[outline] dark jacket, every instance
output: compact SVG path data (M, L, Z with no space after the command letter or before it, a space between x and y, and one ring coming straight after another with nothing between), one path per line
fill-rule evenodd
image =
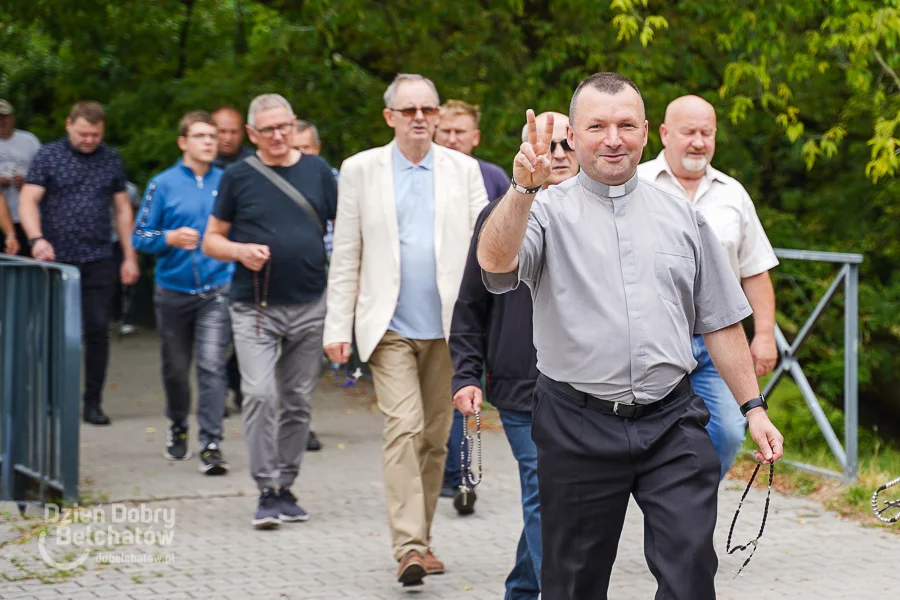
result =
M454 369L451 388L454 394L463 387L469 385L481 386L481 377L486 368L486 400L499 409L530 412L533 389L538 376L536 351L533 344L532 300L529 288L521 284L516 290L500 295L491 294L484 286L476 256L477 240L482 226L499 200L494 199L482 212L477 221L452 319L449 343Z

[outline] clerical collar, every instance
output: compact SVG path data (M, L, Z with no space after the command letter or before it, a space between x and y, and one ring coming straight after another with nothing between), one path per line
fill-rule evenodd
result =
M609 198L616 198L624 196L633 192L636 188L638 184L638 176L636 172L632 178L623 184L611 186L595 180L589 177L584 171L580 171L577 176L580 185L589 191L602 197Z

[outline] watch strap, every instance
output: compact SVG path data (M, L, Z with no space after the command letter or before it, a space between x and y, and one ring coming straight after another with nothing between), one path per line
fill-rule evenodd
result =
M41 236L38 236L30 238L29 239L28 241L29 247L33 247L37 241L39 241L45 239Z
M512 177L510 181L513 188L517 191L523 194L535 194L541 189L541 185L533 188L526 188L516 183Z
M763 395L761 395L747 402L740 406L740 410L743 416L746 417L747 413L754 408L761 407L765 410L767 410L767 404Z

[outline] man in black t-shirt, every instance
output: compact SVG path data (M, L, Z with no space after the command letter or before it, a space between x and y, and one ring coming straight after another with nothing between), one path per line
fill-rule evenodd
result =
M213 258L238 263L231 287L231 318L240 371L243 400L242 418L249 451L251 473L261 492L258 509L251 523L258 528L275 528L283 521L306 521L310 516L302 509L289 489L297 476L308 437L312 395L320 373L323 325L325 314L326 260L322 234L324 222L335 217L337 197L336 181L326 162L318 157L303 155L289 146L296 118L288 102L278 94L264 94L254 99L248 112L247 134L258 149L258 164L254 156L232 165L223 175L202 249ZM303 198L292 197L284 189L293 186ZM279 407L278 435L276 439L275 414L276 402Z

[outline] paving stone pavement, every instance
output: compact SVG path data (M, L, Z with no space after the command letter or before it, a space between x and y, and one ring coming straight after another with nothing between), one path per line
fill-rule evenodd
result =
M145 556L161 561L150 564L98 564L99 553L88 558L84 569L58 583L44 583L35 577L55 573L40 558L39 534L18 543L6 543L40 524L11 517L0 523L0 599L217 599L366 600L501 599L521 527L517 472L502 431L484 433L485 479L478 489L477 511L472 517L458 518L448 500L441 500L435 522L434 549L447 565L447 575L428 578L423 587L403 589L395 582L384 509L380 464L380 415L371 408L371 386L340 387L325 375L317 393L314 420L326 449L307 455L294 491L313 518L307 523L285 524L277 531L255 532L248 523L257 502L237 417L227 419L224 449L234 471L226 477L210 478L198 474L196 460L170 465L162 457L166 425L159 379L156 337L152 332L114 341L106 404L114 424L108 428L82 427L81 461L84 493L100 504L108 520L121 508L169 509L175 526L145 522L129 526L171 533L171 539L152 545L114 545L107 550L115 556ZM719 599L897 599L900 595L900 536L841 519L806 500L775 495L765 534L755 557L741 578L731 576L744 557L724 555L725 535L741 491L739 482L727 481L721 488L716 545L720 558L718 582ZM615 599L652 599L656 586L643 558L641 514L635 505L630 507L608 597ZM743 510L736 541L754 537L765 493L756 489ZM44 546L58 562L78 557L57 546L52 529ZM115 530L126 535L126 524L114 524Z

